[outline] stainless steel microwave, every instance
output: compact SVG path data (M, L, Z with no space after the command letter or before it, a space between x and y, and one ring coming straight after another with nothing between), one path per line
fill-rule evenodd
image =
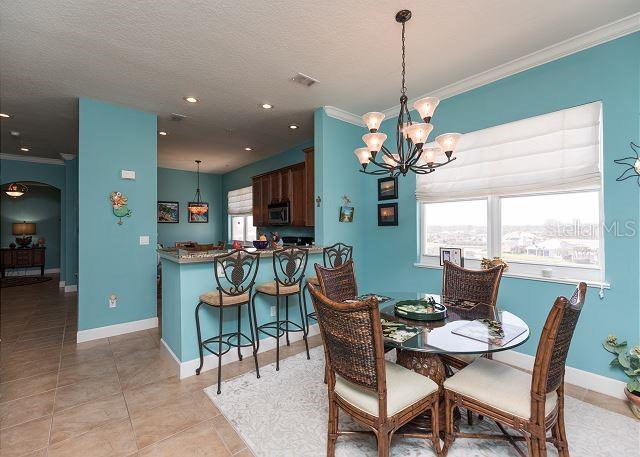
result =
M268 224L272 226L282 225L286 225L290 224L290 205L287 201L287 203L282 203L272 204L268 205Z

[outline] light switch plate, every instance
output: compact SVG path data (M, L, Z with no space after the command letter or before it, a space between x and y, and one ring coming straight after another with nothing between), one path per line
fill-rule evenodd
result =
M136 176L136 175L135 171L127 170L121 170L121 177L122 179L126 179L135 180Z
M150 237L147 235L143 235L139 237L139 244L142 245L149 245L150 241Z

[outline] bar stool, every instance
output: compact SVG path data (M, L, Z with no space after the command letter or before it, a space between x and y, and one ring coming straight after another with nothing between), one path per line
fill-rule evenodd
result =
M353 246L347 245L341 242L335 244L324 248L323 251L323 263L325 268L336 268L341 266L347 261L352 259ZM304 305L306 317L307 334L309 331L309 319L317 320L316 311L308 312L306 301L306 295L303 294L304 300ZM307 280L304 288L308 289L308 284L311 284L317 288L319 287L319 282L317 276L310 276Z
M257 377L260 378L254 333L255 329L255 314L252 315L252 309L249 305L259 265L259 254L249 252L240 248L228 254L216 256L214 260L214 274L217 285L216 289L200 296L195 311L196 324L199 347L200 364L196 371L196 375L200 374L203 366L204 358L203 349L218 357L218 385L217 394L221 394L221 356L230 351L232 347L236 347L238 351L238 359L242 360L241 347L252 347ZM202 341L199 312L202 305L206 305L218 309L219 334ZM223 314L224 308L236 307L237 313L237 331L223 333ZM247 304L250 337L242 332L241 312L243 304Z
M290 346L289 332L302 332L308 360L310 358L307 337L307 329L305 323L305 312L303 311L301 285L304 278L308 257L308 250L292 246L274 251L273 256L274 281L257 285L252 301L253 313L256 317L255 304L255 298L259 293L276 297L276 321L257 326L256 337L256 346L259 350L260 343L259 334L263 333L276 339L276 371L279 371L279 343L281 335L286 335L286 345ZM297 294L301 321L300 325L289 320L289 297ZM282 296L284 297L285 307L285 319L280 321L280 305Z

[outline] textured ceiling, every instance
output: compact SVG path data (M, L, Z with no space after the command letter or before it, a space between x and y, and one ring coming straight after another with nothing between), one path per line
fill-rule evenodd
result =
M323 0L313 2L294 0L245 1L186 0L173 2L152 0L23 0L0 2L0 109L15 116L1 121L1 151L19 155L20 142L9 136L9 130L21 131L21 141L30 147L29 155L57 158L59 153L77 153L77 98L88 97L158 113L159 129L168 131L170 135L158 138L159 165L191 170L195 159L202 159L204 171L224 172L268 156L313 137L313 109L327 104L355 113L386 109L398 103L400 68L400 30L393 18L398 9L411 8L414 16L407 26L407 63L409 96L413 98L639 11L639 0L482 0L417 1ZM299 71L321 81L309 89L288 80ZM167 120L172 111L189 117L180 124ZM198 105L187 105L181 97L193 94L202 100ZM257 106L266 100L276 107L266 112ZM302 125L296 132L286 128L292 122Z

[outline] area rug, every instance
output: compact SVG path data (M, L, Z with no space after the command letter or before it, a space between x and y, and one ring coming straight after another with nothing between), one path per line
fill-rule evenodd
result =
M20 286L35 284L49 281L53 278L45 276L9 276L0 279L0 287L2 288Z
M311 350L311 361L302 353L281 361L279 373L275 371L275 363L261 368L261 378L257 379L253 372L223 382L221 395L216 394L216 385L204 390L257 457L321 457L326 455L327 405L326 386L323 382L323 366L322 347ZM565 401L566 428L572 456L623 456L640 455L640 425L632 419L566 396ZM449 452L449 456L477 456L488 457L518 455L508 443L458 438ZM340 437L337 442L336 457L368 456L375 457L377 453L375 439L366 436L355 435ZM390 456L399 457L431 456L436 454L425 440L394 437ZM474 430L499 431L487 419L474 425ZM359 429L346 415L340 413L341 429ZM548 446L549 456L558 455L554 447ZM469 431L466 421L461 421L462 430Z

